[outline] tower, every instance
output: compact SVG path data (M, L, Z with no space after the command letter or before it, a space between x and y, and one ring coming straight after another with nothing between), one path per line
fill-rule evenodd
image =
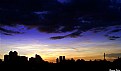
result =
M59 59L57 57L56 62L57 63L59 63Z
M63 61L65 61L65 56L63 56Z
M59 56L59 62L62 62L63 59L62 56Z
M105 52L104 55L104 60L106 60L105 57Z
M12 52L14 51L10 51L9 54L9 56L8 56L10 62L17 62L18 60L18 53L16 51ZM6 57L7 59L7 56L5 56Z
M57 58L56 61L57 63L57 59L59 63L63 63L66 59L65 60L65 56L59 56L58 60Z

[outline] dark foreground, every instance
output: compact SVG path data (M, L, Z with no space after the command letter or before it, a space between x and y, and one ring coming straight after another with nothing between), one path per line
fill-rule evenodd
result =
M70 62L58 63L50 63L46 62L38 63L31 63L27 62L23 63L9 63L1 62L0 65L0 71L2 70L5 71L9 71L7 70L12 71L109 71L113 70L117 71L121 71L121 60L120 62L118 61L111 62L107 61L82 61L74 62L68 61Z

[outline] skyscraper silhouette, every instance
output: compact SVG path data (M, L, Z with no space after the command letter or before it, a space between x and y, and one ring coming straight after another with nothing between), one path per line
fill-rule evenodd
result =
M63 61L65 61L65 56L63 56Z
M62 62L63 58L62 60L62 56L59 56L59 62Z
M7 56L5 57L7 57L10 63L11 62L15 62L15 64L18 60L18 53L15 51L11 51L10 50L8 58Z
M61 63L65 61L65 59L66 61L65 56L59 56L59 60L57 57L56 62Z
M105 52L104 55L104 60L106 60L105 57Z
M59 59L57 57L56 62L57 63L59 63Z
M9 55L4 55L4 60L5 62L16 63L24 63L28 61L28 58L25 56L18 56L18 53L15 51L11 51L10 50Z

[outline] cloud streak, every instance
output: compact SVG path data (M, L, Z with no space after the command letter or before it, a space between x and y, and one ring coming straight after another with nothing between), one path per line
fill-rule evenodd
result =
M106 54L107 57L112 58L113 57L114 58L121 57L121 53L109 53L111 54Z

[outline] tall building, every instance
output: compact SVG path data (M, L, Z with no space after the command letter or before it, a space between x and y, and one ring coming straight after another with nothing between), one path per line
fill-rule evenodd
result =
M65 56L59 56L59 60L57 57L56 62L57 63L61 63L65 61L65 59L66 61Z
M59 62L62 62L63 59L62 56L59 56Z
M104 60L106 60L105 57L105 52L104 55Z
M63 61L65 61L65 56L63 56Z
M59 59L57 57L56 62L57 63L59 63Z
M14 57L18 56L18 54L15 50L14 52L10 51L9 54L9 56Z
M15 51L11 52L13 51L10 51L8 57L7 55L4 57L8 58L8 61L11 62L17 62L18 60L18 53Z
M15 51L11 51L10 50L9 55L4 55L4 60L5 62L16 63L23 63L28 61L28 58L25 56L18 56L18 53Z

